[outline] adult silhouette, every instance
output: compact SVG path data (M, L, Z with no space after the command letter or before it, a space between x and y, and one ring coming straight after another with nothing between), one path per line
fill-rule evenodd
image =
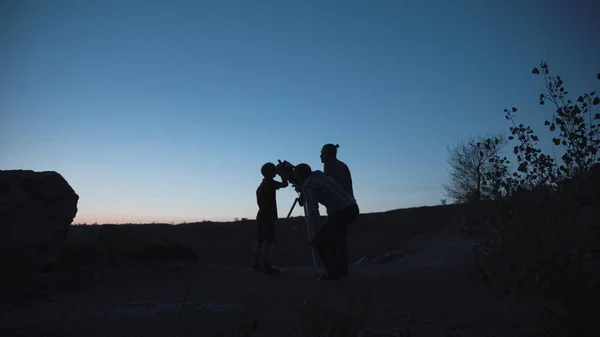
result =
M322 171L312 171L309 165L303 163L296 166L296 179L301 186L301 192L305 203L315 219L319 218L318 204L324 205L328 215L327 220L311 239L311 243L315 248L323 263L326 273L318 276L324 280L340 280L344 276L348 276L348 268L347 263L340 263L339 257L343 256L339 250L343 246L339 244L346 241L347 226L356 220L359 214L359 209L355 199L330 177L325 175ZM347 253L345 257L347 262Z
M324 174L330 177L338 184L353 198L354 198L351 173L347 165L337 158L337 149L339 148L339 144L330 144L332 143L323 145L320 156L321 161L324 165ZM341 232L336 235L337 255L338 263L343 276L348 276L348 258L347 227L342 225Z
M324 165L324 171L325 175L329 176L339 184L353 197L354 197L351 174L348 166L337 158L337 149L339 148L339 144L325 144L322 148L320 156L321 161Z

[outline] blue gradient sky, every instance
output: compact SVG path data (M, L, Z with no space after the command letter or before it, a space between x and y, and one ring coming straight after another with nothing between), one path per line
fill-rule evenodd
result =
M254 218L256 213L255 190L261 179L260 166L265 162L286 159L294 163L305 162L320 170L319 150L324 143L340 143L339 157L352 168L356 196L363 212L383 211L397 208L438 204L443 196L441 185L447 181L446 148L477 133L509 131L501 109L517 105L521 113L519 120L541 131L544 117L552 113L550 106L539 106L537 98L543 89L543 78L533 76L530 69L544 59L562 76L570 93L600 89L595 76L600 70L597 16L600 7L592 1L563 1L541 6L542 1L327 1L323 0L217 1L22 1L2 1L0 12L0 169L56 170L64 176L80 196L77 222L122 222L228 220L238 217ZM278 195L280 216L285 216L296 194L289 188Z

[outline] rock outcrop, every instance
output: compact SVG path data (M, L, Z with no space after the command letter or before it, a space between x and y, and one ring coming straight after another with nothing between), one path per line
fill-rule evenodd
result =
M9 276L18 279L37 271L58 258L60 246L65 239L70 226L76 214L79 197L64 178L59 173L51 171L43 172L37 172L29 170L9 170L0 172L0 269L5 282Z

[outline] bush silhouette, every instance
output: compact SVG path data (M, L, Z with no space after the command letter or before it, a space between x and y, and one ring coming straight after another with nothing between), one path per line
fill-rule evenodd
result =
M597 335L600 328L600 323L595 313L600 312L600 222L598 211L600 207L600 161L597 155L600 147L599 123L600 114L592 112L592 107L600 104L600 100L594 91L580 96L574 102L567 98L568 93L560 76L550 76L548 65L543 62L539 68L532 69L534 74L543 76L547 91L539 96L540 104L551 103L556 108L552 117L544 123L550 131L559 134L551 140L562 152L560 159L544 153L538 147L539 139L530 126L515 123L517 108L505 109L505 118L511 122L509 141L518 141L513 150L518 164L515 172L509 172L509 160L496 155L489 160L504 169L488 174L497 208L486 220L491 230L480 249L481 265L494 284L504 290L538 300L543 304L547 314L543 322L547 333L581 336ZM569 329L562 331L557 328L565 321Z

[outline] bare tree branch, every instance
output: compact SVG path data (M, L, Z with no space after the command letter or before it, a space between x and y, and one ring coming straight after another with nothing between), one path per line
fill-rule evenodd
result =
M462 142L449 150L448 164L450 165L450 183L443 185L447 197L453 200L457 203L462 203L473 199L477 200L486 199L491 197L491 184L488 180L489 173L498 169L494 164L490 162L490 158L498 156L507 143L507 138L502 134L497 134L487 135L482 136L478 135L475 139L470 138L466 143Z

